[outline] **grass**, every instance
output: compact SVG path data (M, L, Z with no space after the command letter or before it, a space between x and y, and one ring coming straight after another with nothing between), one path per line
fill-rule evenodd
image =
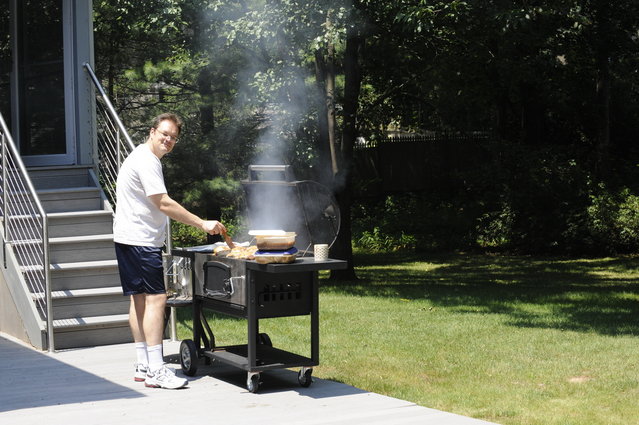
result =
M321 281L320 302L320 366L315 369L314 376L342 382L367 390L411 401L424 406L505 424L582 425L635 423L639 414L639 379L636 350L639 327L639 257L572 259L457 254L444 256L380 255L356 256L358 280L353 282ZM275 346L308 355L308 316L260 320L260 330L269 334ZM208 314L219 344L246 343L246 321ZM191 338L190 321L180 320L179 337Z

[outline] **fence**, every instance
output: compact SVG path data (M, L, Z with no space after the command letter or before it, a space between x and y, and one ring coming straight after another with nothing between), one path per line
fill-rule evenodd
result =
M390 137L373 144L361 145L354 151L354 176L356 196L378 196L392 193L431 190L437 187L440 191L453 183L457 171L475 167L487 159L486 143L492 139L490 133L475 132L466 134L456 133L442 133L423 136L410 136Z
M475 131L471 132L434 132L426 134L406 134L390 136L377 140L367 140L359 137L355 144L355 149L375 148L381 145L386 144L417 143L463 143L484 142L490 140L492 136L492 132L482 131Z

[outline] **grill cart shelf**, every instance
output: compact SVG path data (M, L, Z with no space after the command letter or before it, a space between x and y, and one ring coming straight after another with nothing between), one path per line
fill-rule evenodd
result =
M329 259L324 261L314 261L314 257L299 257L293 264L259 264L255 261L231 259L212 255L197 249L173 249L173 256L182 256L190 259L193 288L193 340L183 340L180 346L180 360L183 372L189 376L196 375L199 359L216 360L247 371L247 389L251 392L257 392L260 381L260 372L276 369L301 367L298 376L299 383L306 388L311 384L312 367L319 364L319 337L318 274L320 270L344 269L348 265L345 261ZM259 319L272 318L310 315L310 358L274 347L268 335L259 331ZM224 346L217 346L214 335L203 314L204 309L234 317L247 319L247 344Z

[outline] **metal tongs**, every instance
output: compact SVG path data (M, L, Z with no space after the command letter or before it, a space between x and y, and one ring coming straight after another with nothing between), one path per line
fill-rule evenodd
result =
M221 232L222 237L223 235L224 240L230 249L231 249L235 248L235 244L233 243L232 239L225 230Z

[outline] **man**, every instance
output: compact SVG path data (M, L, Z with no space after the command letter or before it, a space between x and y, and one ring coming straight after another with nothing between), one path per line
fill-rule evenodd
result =
M164 366L162 346L166 300L162 259L162 249L165 239L166 216L177 221L194 226L209 234L219 234L227 229L219 222L214 220L204 220L191 213L168 196L163 177L161 159L173 150L180 134L182 123L176 114L165 113L155 118L146 142L138 146L124 161L117 178L117 205L114 222L114 239L123 293L131 299L129 321L136 348L137 360L134 378L149 387L173 389L181 388L187 385L187 380L176 376L174 372Z

